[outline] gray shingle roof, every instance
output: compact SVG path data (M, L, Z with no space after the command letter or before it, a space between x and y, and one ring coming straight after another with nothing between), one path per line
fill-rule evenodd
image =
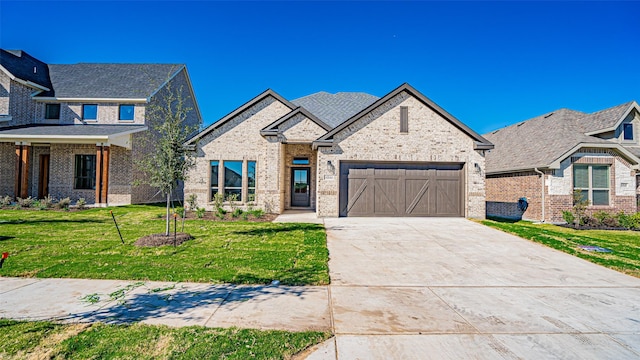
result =
M588 133L610 128L614 127L624 114L634 102L633 101L606 109L587 115L580 119L579 123L581 128L584 133Z
M532 169L536 167L547 167L564 154L581 143L608 144L614 147L616 143L594 136L586 135L586 133L609 129L615 125L635 102L630 102L590 114L568 109L562 109L494 131L483 136L488 140L495 144L495 148L486 155L486 172L491 173L506 172L516 170ZM640 154L640 149L626 148L635 154Z
M51 89L51 83L49 79L49 72L47 64L31 56L25 52L20 50L8 50L0 49L0 65L8 71L14 76L22 80L29 81L47 88Z
M12 128L4 130L0 130L0 139L4 136L50 136L54 137L59 136L109 136L127 132L133 132L145 130L147 126L141 125L34 125L30 126L24 126Z
M374 102L379 98L376 96L360 92L340 92L333 94L326 92L318 92L290 101L295 105L303 107L325 123L333 128L337 126Z
M180 69L185 66L181 64L109 64L82 63L78 64L49 65L49 73L54 92L43 93L38 96L54 96L60 98L105 98L134 99L148 98L164 83Z

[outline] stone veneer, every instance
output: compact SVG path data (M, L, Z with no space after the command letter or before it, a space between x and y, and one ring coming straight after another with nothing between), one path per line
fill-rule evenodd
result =
M256 161L256 197L255 206L262 208L268 212L280 213L284 207L284 198L285 190L282 184L284 180L282 162L284 147L275 137L266 138L260 135L260 130L291 111L288 107L272 97L268 96L213 130L202 138L198 143L196 165L189 173L189 179L185 185L185 198L196 193L199 206L204 207L208 210L213 210L210 195L210 161L215 160L221 161L219 170L223 171L223 161L228 160Z
M474 140L423 103L406 92L402 92L335 135L333 147L319 147L317 159L318 178L317 193L317 214L321 217L337 217L339 213L339 191L340 187L339 170L341 161L351 161L426 162L441 163L452 162L465 164L465 184L464 188L465 206L465 216L473 218L485 218L485 207L484 156L482 152L474 150ZM400 106L408 106L409 128L408 133L400 133Z
M611 213L622 211L629 213L637 212L635 180L635 172L627 161L614 151L606 149L581 149L561 162L560 169L545 171L545 212L544 221L555 222L563 222L562 211L572 209L573 177L573 164L605 164L610 165L610 206L588 206L586 214L592 214L598 211L605 211ZM511 218L519 218L538 221L542 220L541 191L541 178L536 172L523 172L487 176L487 215ZM523 213L517 209L517 200L521 197L526 197L529 201L529 208Z

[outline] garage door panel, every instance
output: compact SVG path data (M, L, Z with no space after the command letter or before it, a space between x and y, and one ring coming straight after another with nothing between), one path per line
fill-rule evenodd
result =
M405 179L405 190L404 194L405 198L406 209L405 213L414 216L428 216L430 212L429 208L430 200L430 193L429 188L430 180L420 179Z
M464 216L462 181L462 165L458 164L399 163L352 163L346 162L341 164L341 181L340 212L341 216Z
M355 215L366 215L372 205L372 200L370 194L369 185L366 178L353 177L349 179L349 185L348 190L350 195L348 201L346 208L345 213Z
M373 198L374 202L373 211L374 215L380 215L395 216L399 213L398 204L398 182L397 178L381 178L383 179L376 178L374 181L375 185L373 192Z
M435 216L458 216L460 213L460 183L458 179L436 179L437 186L436 197L436 203Z

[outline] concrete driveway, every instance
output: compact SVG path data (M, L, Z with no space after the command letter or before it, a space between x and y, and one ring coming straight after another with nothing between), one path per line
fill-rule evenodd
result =
M320 346L308 359L497 359L640 359L640 280L508 234L460 218L341 218L326 220L332 284L329 288L333 327L336 337Z

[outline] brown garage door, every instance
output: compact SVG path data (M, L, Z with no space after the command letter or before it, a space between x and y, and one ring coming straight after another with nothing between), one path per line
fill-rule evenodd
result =
M341 163L340 216L464 216L462 180L463 169L462 164L429 164L355 163Z

